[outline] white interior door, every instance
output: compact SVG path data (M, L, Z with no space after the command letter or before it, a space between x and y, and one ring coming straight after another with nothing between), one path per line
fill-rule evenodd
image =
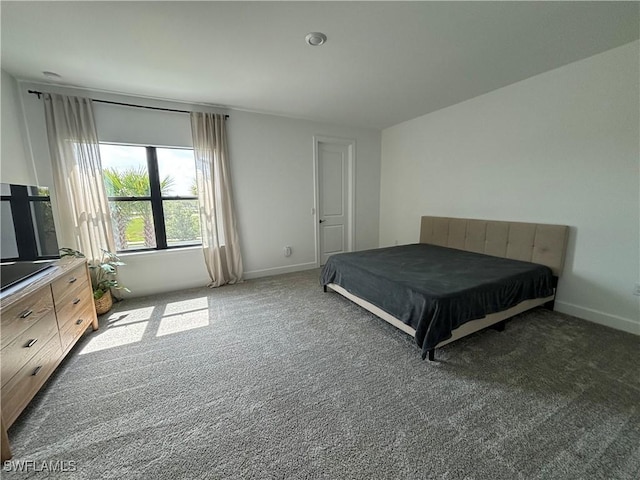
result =
M318 212L320 256L320 264L324 265L329 257L334 254L349 251L348 239L349 211L349 145L321 141L317 143L318 161L318 189L319 197Z

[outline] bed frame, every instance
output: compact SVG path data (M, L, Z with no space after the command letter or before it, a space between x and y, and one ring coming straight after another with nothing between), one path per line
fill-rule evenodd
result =
M562 272L569 230L569 226L542 224L426 216L421 217L420 243L425 243L506 258L531 262L547 266L552 270L554 277L554 294L548 297L524 301L509 309L488 315L480 319L467 322L452 331L452 337L438 344L428 352L428 359L434 361L434 349L491 326L503 331L506 319L541 305L553 310L557 281ZM414 337L416 330L378 307L335 284L327 284L328 287L396 327Z

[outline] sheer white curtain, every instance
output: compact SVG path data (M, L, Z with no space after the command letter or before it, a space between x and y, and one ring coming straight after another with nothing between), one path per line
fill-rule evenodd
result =
M101 247L114 252L114 243L111 225L110 211L103 181L99 147L91 100L87 98L65 96L56 94L44 94L45 115L49 145L52 162L55 193L59 223L58 231L60 246L74 248L84 253L89 261L98 259L102 257Z
M197 112L191 112L191 124L196 165L196 173L201 224L203 249L206 264L211 280L210 287L216 287L226 284L232 284L242 281L243 268L232 198L229 162L227 151L225 115Z

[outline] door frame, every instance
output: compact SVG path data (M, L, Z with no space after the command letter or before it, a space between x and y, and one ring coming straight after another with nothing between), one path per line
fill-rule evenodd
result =
M312 213L314 223L316 268L319 268L321 260L320 243L319 212L319 195L320 191L319 178L319 143L333 143L347 146L348 159L347 160L347 207L348 221L346 225L347 233L347 240L346 251L353 251L355 244L355 177L356 143L355 139L325 136L319 135L313 135L313 169L314 191L314 205Z

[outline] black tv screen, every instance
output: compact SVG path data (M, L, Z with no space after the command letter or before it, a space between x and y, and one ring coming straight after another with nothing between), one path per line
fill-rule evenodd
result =
M47 187L0 183L0 204L1 240L0 245L2 262L34 261L59 258L59 253L53 214L49 192Z
M4 290L50 268L52 265L53 260L44 260L46 261L26 262L16 262L0 264L0 291Z

